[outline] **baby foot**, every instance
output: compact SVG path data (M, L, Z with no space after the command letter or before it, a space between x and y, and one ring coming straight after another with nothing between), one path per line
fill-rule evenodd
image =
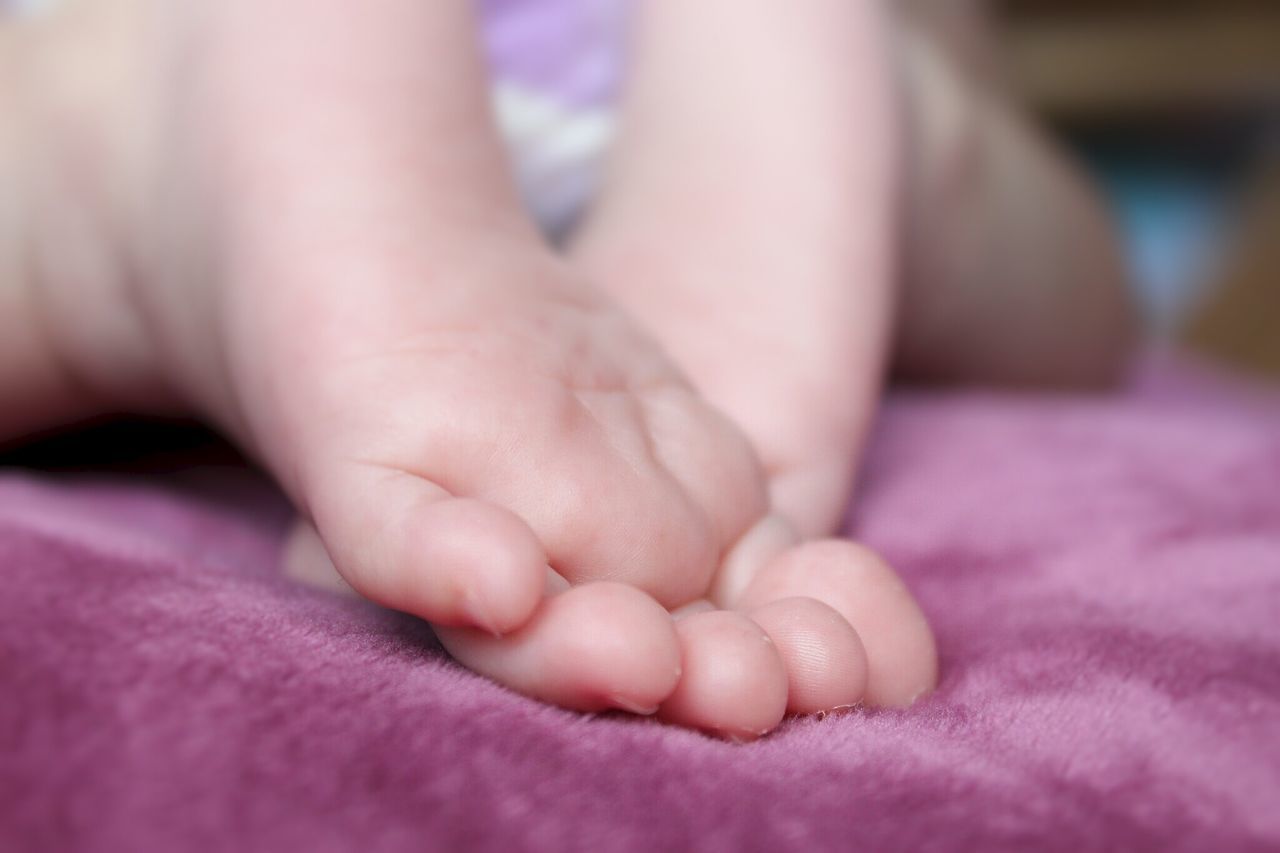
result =
M748 738L775 725L785 709L855 702L861 692L889 702L932 681L932 657L921 667L918 610L861 555L776 551L785 538L769 531L764 480L749 445L612 303L547 253L520 214L487 121L466 4L393 1L356 17L341 2L85 4L111 23L112 75L87 80L60 73L40 125L61 173L82 175L72 186L35 181L31 189L36 256L33 301L67 372L107 408L199 412L222 427L270 470L317 532L296 536L292 554L331 560L346 584L374 601L427 618L460 661L516 689L572 708L662 712L680 722ZM849 619L877 628L858 607L913 631L904 647L892 634L858 637ZM85 45L70 37L41 52L41 63L64 73ZM75 144L52 129L69 119L93 131ZM87 210L86 231L69 231L60 210ZM841 591L829 594L823 585L834 571Z

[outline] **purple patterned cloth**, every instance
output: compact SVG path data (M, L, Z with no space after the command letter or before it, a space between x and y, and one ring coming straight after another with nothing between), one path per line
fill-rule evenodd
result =
M1274 850L1280 847L1280 396L1156 367L1117 397L1020 396L983 393L897 394L882 417L853 528L898 564L937 627L944 672L938 694L913 709L795 720L755 745L735 746L646 720L570 713L521 698L452 664L416 620L290 585L274 566L286 515L279 498L260 486L206 470L176 478L72 479L8 472L0 486L0 851L402 851L428 849L538 850L1079 849Z
M571 108L609 106L616 97L622 72L626 23L631 0L477 0L489 65L495 79L544 94Z

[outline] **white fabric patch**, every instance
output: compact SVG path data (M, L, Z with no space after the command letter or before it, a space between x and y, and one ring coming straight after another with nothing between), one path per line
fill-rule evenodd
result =
M615 117L606 109L574 109L540 93L500 81L493 86L492 101L498 124L506 143L526 205L545 231L553 237L563 236L585 209L597 188L604 157L615 132Z

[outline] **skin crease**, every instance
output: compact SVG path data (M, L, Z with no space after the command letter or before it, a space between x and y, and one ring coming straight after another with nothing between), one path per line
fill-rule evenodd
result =
M198 414L222 429L273 474L304 516L285 557L290 570L427 618L459 661L513 689L574 709L627 709L743 740L770 730L784 714L854 704L905 705L932 687L937 673L933 639L919 609L884 561L851 543L801 540L831 533L843 506L891 337L893 210L892 32L876 3L818 2L787 11L654 0L638 21L638 52L608 189L567 257L554 257L520 207L491 119L469 4L392 0L353 17L341 2L76 0L64 12L37 23L5 24L0 109L16 117L0 169L14 189L0 232L0 442L109 411ZM771 98L789 109L788 133L759 123ZM716 34L714 61L696 47ZM779 209L793 226L777 233Z

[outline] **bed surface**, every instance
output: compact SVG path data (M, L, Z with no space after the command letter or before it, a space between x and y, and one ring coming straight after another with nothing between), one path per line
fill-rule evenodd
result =
M208 468L169 478L69 477L6 471L0 479L0 847L12 851L543 849L1073 849L1277 849L1280 845L1280 397L1193 369L1152 363L1125 393L1110 397L1019 396L977 392L895 395L882 420L849 527L897 563L934 622L944 658L938 694L907 712L866 712L791 721L763 742L739 747L646 720L565 712L516 696L455 666L418 621L289 584L274 567L287 512L277 495L235 472Z

